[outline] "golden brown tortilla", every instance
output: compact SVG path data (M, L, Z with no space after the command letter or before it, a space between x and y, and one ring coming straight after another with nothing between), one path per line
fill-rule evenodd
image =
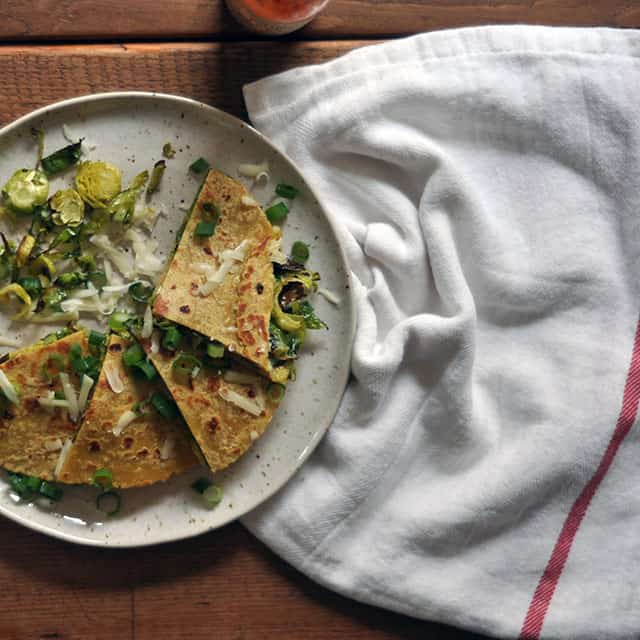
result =
M225 345L228 349L256 364L263 372L270 374L272 369L269 360L269 323L273 301L274 275L269 253L270 243L275 237L275 231L258 204L244 204L242 200L249 196L247 190L238 182L218 171L211 170L197 198L177 248L155 297L154 314L185 326ZM236 249L245 240L249 241L245 261L237 264L205 298L198 292L205 278L196 271L204 265L217 270L222 264L220 257L223 251ZM212 218L206 211L208 202L220 213L213 237L196 238L194 232L199 222Z
M54 480L54 472L63 443L74 436L79 425L70 420L67 410L62 408L48 409L39 405L38 398L46 397L49 391L62 391L61 382L55 377L47 381L42 371L43 365L48 362L51 355L62 357L66 364L65 369L77 391L81 384L68 362L68 354L72 345L79 344L84 355L90 355L87 334L82 330L49 344L37 343L13 353L0 367L18 392L20 404L15 406L3 397L0 418L0 466L14 472L39 477L49 481Z
M129 344L117 335L111 335L102 371L97 386L81 427L60 473L59 480L69 483L90 483L96 470L106 468L112 472L114 487L124 488L148 485L155 482L167 480L170 476L186 471L198 463L191 445L191 436L179 418L173 421L163 418L151 407L147 407L147 411L128 426L117 436L111 432L122 414L157 391L168 394L160 380L146 381L133 376L122 361L122 354ZM125 389L117 394L112 391L105 373L108 367L116 369Z
M225 468L239 458L265 430L271 421L278 404L267 393L269 381L259 376L254 376L254 382L250 384L241 384L228 382L214 369L204 366L195 379L188 384L176 379L172 371L172 363L176 355L162 352L149 355L171 393L188 425L209 467L214 471ZM264 407L260 415L255 416L222 397L229 389L257 401ZM236 364L233 370L239 370Z

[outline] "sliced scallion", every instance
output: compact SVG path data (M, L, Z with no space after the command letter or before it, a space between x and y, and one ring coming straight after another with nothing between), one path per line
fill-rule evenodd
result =
M150 399L152 405L160 415L166 419L171 419L177 417L178 413L177 407L174 401L168 399L165 395L159 392L154 392Z
M181 354L172 362L172 372L177 378L183 381L195 377L202 368L202 362L193 356L188 354Z
M107 338L106 334L93 330L91 330L88 339L89 345L100 350L106 343Z
M63 494L63 490L55 484L47 481L42 481L39 488L39 493L53 501L57 501L61 499Z
M200 221L197 225L193 234L197 237L209 237L213 235L215 231L215 224L210 221Z
M172 351L176 351L180 345L182 341L182 334L175 326L170 326L165 332L162 341L162 347L167 350Z
M148 196L152 194L158 189L163 175L166 168L166 164L165 160L160 160L155 163L150 177L146 192Z
M220 503L223 497L223 493L222 489L218 485L212 484L202 493L202 497L209 508L213 508Z
M41 164L42 168L47 175L50 176L65 170L71 166L77 163L81 156L81 141L69 145L41 159Z
M200 157L190 165L189 169L194 173L199 174L205 173L209 169L210 165L204 158Z
M203 494L206 489L207 489L214 484L208 479L204 477L200 477L195 481L191 484L191 488L199 494Z
M224 345L216 341L207 343L207 356L214 359L219 359L223 357L225 349Z
M124 352L123 357L123 361L125 365L131 367L146 359L146 355L142 347L137 343L135 343Z
M134 366L135 369L141 372L145 376L147 380L153 380L157 375L157 371L152 363L145 359L136 363Z
M62 355L54 353L49 355L41 367L40 371L42 379L47 382L51 382L57 374L65 370L66 363Z
M106 491L110 490L113 484L113 476L112 471L106 468L102 468L95 471L92 480L92 484L97 487Z
M310 253L309 251L309 247L305 242L297 241L293 243L291 251L291 258L296 262L300 264L304 264L309 258Z
M128 291L129 295L134 301L142 303L147 303L152 295L154 290L152 286L143 282L136 282L129 287Z
M275 190L277 195L291 200L295 198L299 193L298 189L288 184L281 183L277 185Z
M33 298L38 298L42 293L42 284L39 278L35 276L24 276L26 277L18 278L17 283Z
M278 224L285 220L289 212L287 205L283 201L273 205L266 210L265 213L269 221L273 224Z

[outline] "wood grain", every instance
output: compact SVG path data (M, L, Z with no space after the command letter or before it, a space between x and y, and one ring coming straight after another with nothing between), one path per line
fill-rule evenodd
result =
M200 100L240 116L245 115L242 97L242 85L267 75L300 65L326 61L360 46L362 42L341 40L341 42L211 43L101 45L13 46L0 47L0 97L0 124L5 124L19 116L38 107L64 98L96 92L120 90L141 90L180 94Z
M237 524L194 539L158 547L124 551L104 550L74 546L32 532L0 518L0 585L0 637L4 640L262 640L375 640L407 639L471 640L480 636L408 618L349 601L316 585L276 558Z
M428 30L493 23L519 23L594 26L640 27L640 3L623 0L481 0L333 0L326 9L308 27L292 37L296 39L377 38L410 34ZM110 40L152 38L182 39L191 38L239 39L247 37L229 15L222 0L172 0L169 4L154 0L36 0L32 3L21 0L3 0L0 4L0 41L17 40L98 40Z

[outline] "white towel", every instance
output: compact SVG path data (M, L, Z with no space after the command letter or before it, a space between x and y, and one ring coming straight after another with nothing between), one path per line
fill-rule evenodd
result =
M634 31L499 27L435 33L361 49L325 65L293 70L246 87L245 96L252 122L300 165L340 228L357 284L358 326L353 355L353 377L335 422L311 459L278 495L243 522L281 556L320 583L360 601L502 637L605 639L637 638L640 631L640 433L635 422L640 386L640 339L634 347L640 297L640 33Z

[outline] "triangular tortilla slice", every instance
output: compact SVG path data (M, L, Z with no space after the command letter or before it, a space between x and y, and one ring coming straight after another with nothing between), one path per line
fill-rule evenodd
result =
M50 481L55 479L55 470L65 442L70 442L77 430L78 424L72 421L66 408L53 408L41 406L39 399L46 398L56 392L62 395L62 386L58 376L54 375L62 365L76 391L80 388L80 381L69 363L69 351L73 345L79 345L84 356L90 355L87 332L79 331L49 344L40 342L12 353L7 361L0 365L0 369L14 388L18 397L18 405L8 401L6 395L2 393L0 412L0 466L14 472L35 476Z
M198 464L192 445L192 437L179 417L171 420L164 418L150 406L116 436L113 431L122 415L157 392L168 394L159 378L152 381L142 380L132 374L123 363L121 356L130 343L115 335L111 335L101 374L81 427L58 476L61 481L75 484L90 483L97 469L108 469L113 477L113 486L120 488L143 486L166 480L173 475L183 472ZM121 380L123 389L120 393L114 393L107 376Z
M225 468L244 454L263 433L273 418L279 402L269 392L271 382L260 376L252 375L246 367L242 369L236 363L224 374L204 365L196 377L187 382L177 379L173 371L173 364L178 355L161 352L153 354L148 350L150 358L172 395L211 470L215 471ZM241 379L242 383L228 381L234 374Z
M269 356L269 323L273 303L274 277L270 255L277 237L276 232L261 209L240 183L218 171L210 170L195 202L176 250L157 292L153 310L156 315L187 327L223 344L231 351L255 364L260 370L268 375L272 372ZM216 221L214 234L209 237L196 236L198 224Z

